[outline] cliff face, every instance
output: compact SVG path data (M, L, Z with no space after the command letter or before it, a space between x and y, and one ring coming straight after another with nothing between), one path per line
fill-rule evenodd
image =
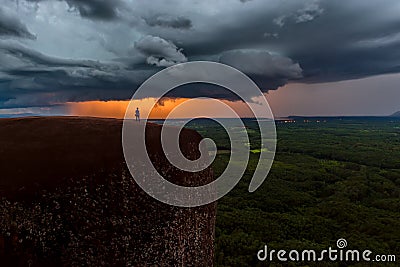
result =
M209 266L213 263L215 212L215 204L194 208L179 208L160 203L149 196L140 189L131 177L124 164L121 143L121 133L122 121L109 119L77 118L28 118L0 120L0 167L2 171L0 182L0 261L3 266L58 266L62 265L117 266L143 266L147 265L176 266ZM161 145L159 139L161 126L149 124L147 128L150 136L150 156L160 172L172 172L169 176L177 183L187 185L197 185L209 183L213 178L212 171L208 169L198 174L183 173L169 168L166 159L162 155ZM195 158L199 156L197 148L201 138L195 131L183 130L181 138L181 149L188 158Z

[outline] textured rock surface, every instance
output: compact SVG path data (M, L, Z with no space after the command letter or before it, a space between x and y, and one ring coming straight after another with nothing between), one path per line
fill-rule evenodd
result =
M28 118L0 120L0 167L2 171L0 182L0 261L2 266L100 266L104 265L129 266L159 265L164 266L211 266L213 261L213 251L215 215L215 204L197 208L179 208L166 205L154 200L141 190L131 178L123 163L121 143L121 121L117 120L85 118ZM213 179L212 171L208 169L198 174L181 173L170 166L162 154L159 140L160 126L148 125L150 135L149 146L150 155L159 171L165 174L177 183L187 185L196 185L208 183ZM197 147L201 138L195 131L183 130L181 138L182 152L189 158L196 158L200 155Z

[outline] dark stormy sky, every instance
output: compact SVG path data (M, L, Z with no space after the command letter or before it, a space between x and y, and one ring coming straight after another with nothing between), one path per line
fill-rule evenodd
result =
M400 0L352 0L348 1L314 0L291 1L287 0L151 0L0 0L0 114L12 111L55 110L66 102L122 100L129 99L135 90L146 78L165 67L178 63L196 60L208 60L225 63L245 72L267 93L273 109L278 115L302 114L306 115L369 114L385 114L400 110L400 74ZM197 90L181 91L177 96L197 96ZM207 90L200 88L201 94L207 94ZM219 98L230 98L220 93Z

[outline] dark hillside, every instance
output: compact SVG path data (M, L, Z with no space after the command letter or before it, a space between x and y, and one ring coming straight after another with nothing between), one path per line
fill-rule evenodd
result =
M215 204L197 208L179 208L160 203L143 192L131 178L124 164L121 141L122 120L66 117L47 118L0 119L0 167L2 172L0 182L1 189L0 212L0 261L2 266L104 266L185 265L207 266L212 265L215 215ZM198 157L198 144L202 137L193 130L184 130L181 136L183 153L190 158ZM169 173L177 183L204 184L214 179L210 168L199 174ZM150 156L160 171L165 173L171 170L162 154L160 140L148 140ZM147 124L150 139L158 139L162 127L154 124Z

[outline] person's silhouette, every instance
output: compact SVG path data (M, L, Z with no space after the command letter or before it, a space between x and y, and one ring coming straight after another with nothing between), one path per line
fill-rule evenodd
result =
M135 116L137 122L138 120L140 123L140 112L138 106L135 112Z

